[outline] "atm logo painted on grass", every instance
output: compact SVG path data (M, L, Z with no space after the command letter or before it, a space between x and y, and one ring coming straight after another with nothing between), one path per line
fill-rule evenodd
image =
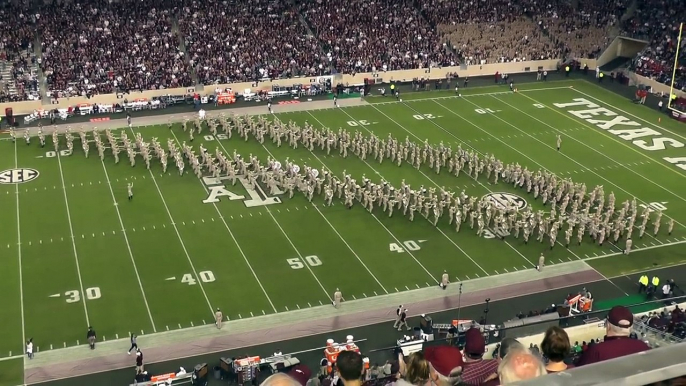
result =
M22 183L29 182L38 178L40 174L37 170L28 168L16 168L14 169L10 169L0 172L0 184L17 184Z
M495 205L499 209L510 209L513 203L517 210L521 210L527 207L528 205L527 201L523 198L517 195L501 192L497 192L495 193L491 193L484 196L485 199Z
M257 185L253 187L245 176L241 175L235 177L247 193L249 197L228 190L225 181L232 179L232 177L225 176L223 177L203 177L202 181L206 186L208 193L207 197L202 202L206 204L215 204L220 202L221 197L227 197L229 201L239 200L243 201L246 207L256 207L282 203L279 197L270 196L263 190L261 186ZM279 195L284 193L280 189L276 189L275 194Z

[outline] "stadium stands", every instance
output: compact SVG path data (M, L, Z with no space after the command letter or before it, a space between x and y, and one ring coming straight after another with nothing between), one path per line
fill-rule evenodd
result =
M274 2L265 0L247 1L238 1L231 8L226 8L226 3L217 0L201 1L190 0L183 3L183 7L179 15L179 26L192 64L195 68L199 81L204 84L223 83L238 81L250 81L266 78L283 78L297 76L325 75L329 73L328 61L323 55L315 38L309 35L307 30L301 22L296 10L287 2Z
M634 60L632 68L636 73L656 80L662 83L670 84L672 77L676 52L676 44L679 31L679 22L686 22L686 2L680 1L659 0L650 2L638 2L638 7L635 11L634 15L623 24L624 33L629 36L649 40L649 46ZM686 49L682 49L674 87L686 91Z
M562 47L566 55L578 58L596 58L618 33L618 21L626 11L626 5L624 0L577 2L575 8L570 2L558 1L538 3L532 2L527 12L545 33L549 35L555 43Z
M441 42L435 30L420 13L411 0L383 0L370 2L361 0L342 2L329 0L303 2L300 11L319 40L326 56L330 59L337 72L348 73L425 68L432 66L456 65L456 59L445 43Z
M24 6L8 2L0 7L0 102L11 101L21 101L37 96L37 74L32 69L35 65L36 60L33 54L33 44L35 40L35 28L36 16L31 14Z
M521 17L511 21L491 23L472 23L440 26L439 31L443 32L445 37L464 60L469 64L481 64L501 62L552 59L561 57L562 50L557 46L529 19Z
M31 9L9 3L0 7L0 77L0 100L20 100L38 96L38 77L45 76L48 91L58 91L62 95L81 95L132 90L158 89L261 79L420 68L455 65L463 61L474 64L570 57L596 57L620 30L629 35L650 37L651 45L634 63L637 72L665 83L670 82L679 17L686 13L686 3L672 0L638 3L627 10L629 0L574 2L563 0L540 2L529 0L444 1L440 0L362 1L305 0L296 4L261 0L237 0L232 2L185 0L175 3L154 0L150 2L97 0L86 2L76 0L59 6L33 4ZM678 70L678 88L686 88L686 66ZM31 45L39 41L42 54L35 56Z
M97 0L86 3L77 2L58 5L46 5L40 10L46 17L41 17L39 23L42 34L42 46L43 60L41 67L47 79L50 91L58 90L68 95L85 95L89 93L111 93L119 90L142 90L189 86L193 84L186 60L178 48L179 42L172 30L172 9L165 8L165 3L160 0L143 2L132 0L111 1Z

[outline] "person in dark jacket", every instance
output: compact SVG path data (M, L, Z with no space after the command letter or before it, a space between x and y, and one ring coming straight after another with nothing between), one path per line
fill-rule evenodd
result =
M649 350L651 348L644 342L630 337L633 320L633 315L628 308L621 306L615 306L609 311L606 323L606 336L603 342L590 345L582 354L576 366L582 366Z
M136 349L136 368L135 368L137 373L139 372L143 372L144 370L143 358L143 354L140 349Z
M96 333L92 327L88 327L87 336L87 340L89 343L90 348L92 351L95 347L95 344L97 337Z

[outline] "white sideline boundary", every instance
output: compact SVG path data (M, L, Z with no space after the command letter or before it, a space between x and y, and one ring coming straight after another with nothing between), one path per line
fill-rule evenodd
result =
M474 96L484 96L513 94L507 90L502 92L493 92L469 94L461 96L449 96L409 99L402 102L397 101L381 102L373 102L365 104L367 106L372 105L381 105L399 103L406 103L420 101L428 101L448 99L466 98ZM644 250L654 249L686 243L686 239L685 241L672 242L659 245L642 248L634 248L632 252L636 253ZM550 87L525 90L520 90L517 92L530 92L574 88L571 86L563 87ZM594 260L607 257L622 255L618 252L581 259L584 261ZM16 359L23 357L23 355L16 355L8 357L0 358L1 361ZM328 108L321 108L305 110L301 112L306 112L322 110L334 110L333 106ZM668 266L653 268L640 271L652 271L667 268ZM626 274L612 276L607 278L608 280L622 277ZM685 263L674 264L669 266L677 266L686 265L686 261ZM275 113L276 116L286 114L290 112ZM347 106L342 109L347 109L351 107L359 107L357 106ZM0 140L8 140L11 138L0 138ZM486 89L494 86L482 86ZM474 87L469 90L477 89L482 87ZM174 330L169 333L177 332L182 330ZM123 338L119 341L123 341L129 338ZM183 328L184 331L190 328ZM62 347L56 350L63 350ZM255 114L258 115L267 115L265 114ZM620 108L616 110L623 111Z

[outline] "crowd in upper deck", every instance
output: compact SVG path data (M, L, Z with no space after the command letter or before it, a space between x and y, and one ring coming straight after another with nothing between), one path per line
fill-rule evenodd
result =
M577 2L574 6L568 1L501 0L465 1L426 0L419 2L404 0L351 1L309 0L294 4L268 0L204 1L187 0L171 3L161 0L77 1L60 4L27 6L6 4L0 8L0 62L9 69L0 81L0 99L22 101L38 90L38 77L34 69L39 67L47 82L47 90L65 95L86 95L119 91L159 89L262 79L450 66L462 63L475 64L570 57L596 57L615 36L622 33L649 37L650 45L634 63L637 72L666 83L671 80L679 18L686 13L686 2L667 0L639 4L636 9L627 11L627 0ZM678 71L678 87L686 87L686 70L682 64Z

